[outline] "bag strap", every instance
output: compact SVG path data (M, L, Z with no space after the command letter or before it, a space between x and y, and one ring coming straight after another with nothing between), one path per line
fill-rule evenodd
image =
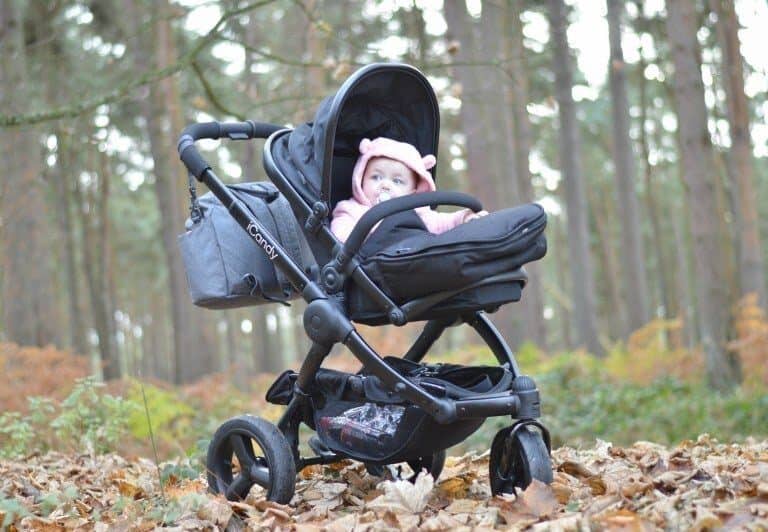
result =
M190 218L193 224L197 224L204 216L203 211L199 203L196 192L196 181L194 175L190 172L188 175L189 184L188 188L190 196Z
M301 240L303 235L298 234L298 229L287 199L280 194L275 200L267 204L268 209L274 220L278 233L279 241L286 250L291 258L297 262L303 271L305 267L305 256L302 252ZM280 284L290 286L290 283L285 275L277 268L276 269Z

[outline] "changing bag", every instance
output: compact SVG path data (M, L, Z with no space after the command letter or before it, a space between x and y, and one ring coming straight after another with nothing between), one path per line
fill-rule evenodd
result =
M298 295L283 274L277 270L263 249L255 243L213 194L208 192L192 205L195 216L186 221L187 231L178 237L190 292L194 304L206 308L217 309L256 305L273 302L284 302ZM308 271L314 264L314 260L287 201L270 181L228 185L231 192L280 244L303 270Z

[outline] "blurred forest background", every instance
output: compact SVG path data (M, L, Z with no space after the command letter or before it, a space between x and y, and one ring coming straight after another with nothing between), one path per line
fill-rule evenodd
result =
M161 430L180 416L235 415L233 404L251 408L272 374L298 366L309 346L301 325L303 302L214 312L192 307L176 242L188 213L187 176L175 150L182 127L196 121L249 119L291 125L311 120L316 106L360 66L378 61L402 61L422 69L438 92L442 123L437 171L439 188L472 192L490 210L538 200L549 213L549 255L528 268L531 279L520 304L508 305L491 317L520 354L522 369L541 379L545 412L557 441L580 436L674 440L706 430L734 438L767 433L768 325L766 318L766 262L768 170L765 34L768 6L763 0L600 0L585 2L506 0L202 0L52 0L31 2L0 0L0 142L4 171L0 186L1 299L0 372L10 385L0 393L5 425L6 445L26 413L41 406L24 398L60 390L64 398L77 378L96 373L127 398L136 397L135 381L153 382L149 402L169 414L156 414ZM205 157L230 182L264 180L260 142L247 143L200 142ZM457 327L439 341L433 358L469 363L491 359L474 337ZM364 329L382 352L402 355L421 328L417 326ZM210 404L230 400L221 410L190 409L190 404ZM347 352L334 358L338 367L354 366ZM172 385L185 386L183 399L169 395ZM81 401L87 383L81 380L74 392Z

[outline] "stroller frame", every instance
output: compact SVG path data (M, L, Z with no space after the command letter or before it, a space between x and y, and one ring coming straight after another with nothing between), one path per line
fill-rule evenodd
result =
M290 401L277 426L292 456L294 477L289 488L275 488L276 474L270 474L269 456L248 464L248 468L235 478L211 489L225 491L227 498L243 498L254 483L267 487L269 499L287 503L292 495L296 472L310 465L332 463L348 457L328 449L315 450L317 457L301 457L299 451L299 425L312 416L313 408L309 392L323 362L335 344L343 343L363 365L367 372L379 378L388 389L421 408L439 423L445 424L464 419L509 416L518 421L505 432L504 438L511 438L527 426L535 426L541 434L547 452L545 473L528 471L528 478L514 482L517 487L525 487L533 477L551 481L551 466L549 462L550 438L547 429L536 420L540 417L539 393L533 380L521 373L512 351L502 336L483 311L468 312L458 317L428 320L423 330L402 358L418 363L448 327L464 323L470 325L490 348L499 364L509 370L514 378L511 390L500 393L481 393L460 399L435 396L396 371L365 341L338 303L338 295L347 279L351 279L385 311L389 322L398 326L417 319L420 313L464 290L497 282L516 281L524 285L528 277L523 268L487 279L458 291L437 293L398 306L377 286L359 266L356 254L369 231L384 217L417 207L444 204L464 206L476 211L483 208L475 198L456 192L430 192L393 199L373 207L361 219L345 244L340 245L324 221L329 213L328 203L322 200L309 205L273 161L271 146L274 141L291 130L270 124L247 122L210 122L189 125L183 132L177 145L180 157L192 176L208 187L255 243L284 274L307 304L303 317L303 326L312 344L300 367ZM194 144L196 140L221 138L234 140L267 139L264 148L264 165L269 177L290 203L305 231L333 250L332 259L317 272L306 273L293 260L277 239L242 205L202 157ZM251 435L263 448L265 436L231 425L230 429L239 434ZM240 461L244 460L235 443L235 451ZM242 421L244 416L230 421Z

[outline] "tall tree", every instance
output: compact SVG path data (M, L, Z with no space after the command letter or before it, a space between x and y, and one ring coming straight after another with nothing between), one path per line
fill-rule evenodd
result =
M623 239L622 254L622 265L624 297L628 321L625 336L644 325L649 320L648 305L648 294L641 227L639 220L637 195L635 158L629 133L630 127L629 104L627 93L627 73L621 43L621 20L624 3L620 0L607 0L610 50L609 72L613 125L613 157L615 169L615 177Z
M574 315L578 344L599 356L604 354L604 350L598 338L593 268L589 250L589 233L587 217L587 204L580 160L580 142L575 105L572 93L573 79L570 52L566 34L567 26L566 9L563 0L549 0L550 29L553 51L553 66L555 77L556 97L559 109L559 147L569 229L568 236L568 247L572 282Z
M466 140L465 144L468 181L485 207L492 210L498 206L493 184L488 178L491 169L490 162L485 146L484 136L486 129L483 119L482 90L477 71L472 65L475 59L473 52L473 25L463 0L446 0L443 5L447 28L446 37L449 49L453 55L453 59L458 65L453 68L453 77L460 87L461 106L460 111L461 128Z
M477 67L477 73L482 72L480 88L483 111L486 156L489 160L490 174L472 177L472 179L481 179L492 184L497 207L508 207L520 202L520 193L518 186L516 154L513 137L513 116L511 108L506 104L505 80L503 67L508 53L505 46L503 37L504 11L503 6L490 2L482 3L482 10L479 23L472 24L474 32L473 39L473 55L491 60L491 65ZM532 339L529 331L525 326L527 321L531 321L536 316L527 316L531 309L517 306L508 306L499 310L495 320L513 348L517 348L523 341Z
M64 262L68 300L68 307L71 344L76 353L85 355L89 352L86 340L85 329L85 318L81 308L80 295L80 277L77 273L75 227L72 214L73 202L73 164L73 151L70 146L71 135L59 130L57 134L57 152L56 171L53 176L53 186L61 203L59 212L61 220L61 228L64 252Z
M663 317L668 318L676 315L679 306L676 299L672 297L672 276L675 270L670 265L664 248L661 218L664 212L659 205L659 192L654 176L653 165L650 159L650 139L648 133L650 128L659 129L659 125L651 121L650 112L649 83L645 73L648 63L642 39L640 38L637 51L639 58L636 74L639 86L639 100L640 114L639 119L640 143L645 191L645 200L648 220L650 221L652 230L650 235L651 247L655 256L655 276L654 280L658 285L658 300L663 310ZM646 34L648 23L642 12L642 4L640 0L636 0L638 15L635 23L638 34Z
M45 216L47 187L43 177L43 162L40 130L34 127L0 130L0 149L3 156L3 173L0 211L2 215L2 306L6 337L11 341L26 345L44 346L50 343L57 343L60 337L59 325L55 318L55 301L49 257L50 218ZM9 0L1 0L0 5L0 106L6 114L21 113L41 100L32 74L34 59L31 51L45 35L35 29L35 19L29 19L31 4Z
M713 148L707 124L707 112L700 69L700 51L697 39L698 23L694 0L668 0L666 4L668 15L666 23L674 67L674 90L678 121L678 133L681 155L680 162L690 213L690 229L692 234L697 307L700 323L699 329L706 360L707 375L710 385L718 389L730 389L740 382L740 373L735 358L726 352L728 321L728 301L723 261L720 252L718 223L714 214L717 210L715 197Z
M507 51L507 65L508 79L505 84L507 106L512 112L512 136L515 153L517 188L522 202L531 202L535 200L529 163L532 137L530 119L527 108L529 101L528 75L523 36L521 1L509 0L505 3L504 16L504 45ZM543 292L541 278L543 270L537 262L526 266L532 278L539 280L526 286L526 293L522 301L522 305L526 336L543 348L547 348L546 333L546 323L543 318L544 308Z
M168 271L173 341L174 379L176 383L188 382L207 373L215 367L211 343L204 333L202 319L190 301L181 257L176 241L177 234L181 232L185 214L183 210L184 200L181 194L186 178L176 157L175 140L182 129L177 82L174 78L165 78L150 87L149 92L140 102L142 114L146 124L152 159L154 164L155 190L161 224L160 230ZM134 61L139 72L148 71L151 66L162 68L169 67L177 60L175 44L171 26L171 5L166 1L152 3L151 11L150 36L141 31L144 27L143 11L138 9L140 0L133 0L130 15L132 26L128 33L133 36L131 44Z
M107 211L109 195L109 174L104 167L104 155L98 152L95 143L86 145L84 151L87 158L87 167L92 177L87 189L77 178L74 184L75 198L79 213L83 256L83 263L94 325L98 338L98 345L103 378L109 380L121 377L121 366L115 336L114 309L108 292L107 269L106 259L109 253L108 234L108 220Z
M729 167L732 184L737 190L738 205L735 211L738 222L739 275L742 294L756 293L762 305L767 304L762 247L759 230L756 192L754 184L754 179L749 106L744 87L744 62L740 52L738 32L739 26L733 2L729 0L710 0L710 4L717 17L716 31L721 51L721 63L723 82L726 94L727 112L731 141Z

